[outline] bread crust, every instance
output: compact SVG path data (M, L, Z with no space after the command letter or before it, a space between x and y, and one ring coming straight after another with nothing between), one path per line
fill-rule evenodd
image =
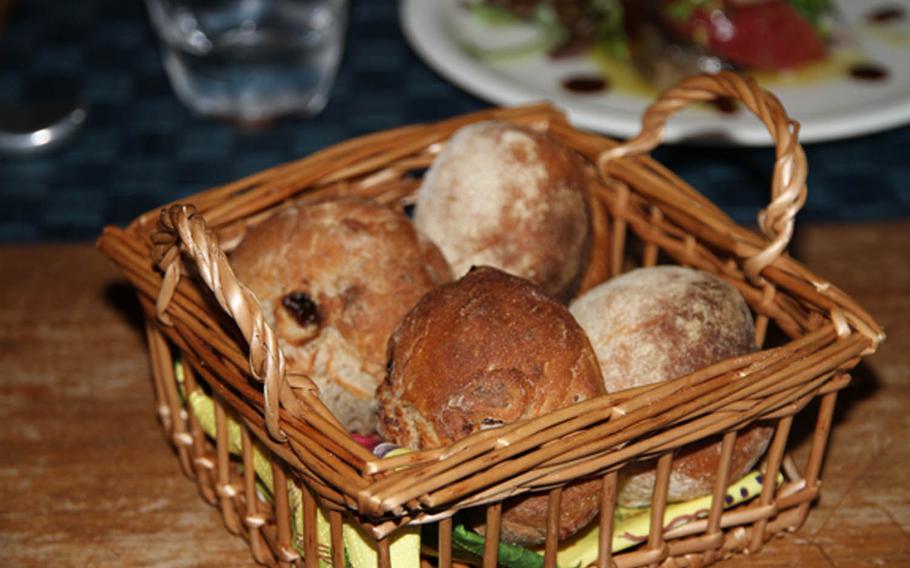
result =
M721 446L720 436L714 436L703 441L682 448L676 452L670 478L670 501L686 501L710 494L714 488L717 468L720 460ZM656 474L656 460L646 460L632 463L621 470L618 482L619 503L624 506L633 507L642 507L650 505ZM748 427L738 435L734 448L728 482L732 483L746 475L768 448L773 428L758 422Z
M589 336L598 358L608 392L665 381L682 376L720 361L754 351L754 323L748 306L738 291L729 284L707 273L679 266L659 266L634 270L591 289L572 303L569 309ZM720 443L715 439L678 450L672 469L669 496L669 501L685 501L711 492L720 455ZM629 465L620 472L618 501L622 506L636 507L649 505L654 482L654 460ZM730 476L733 481L748 472L767 448L772 429L762 425L755 425L743 431L737 439Z
M411 310L394 333L389 344L389 374L376 392L379 403L379 431L386 439L415 450L448 445L480 430L539 416L605 393L599 367L587 337L565 308L532 283L490 267L478 267L458 281L438 287L427 295ZM528 545L540 544L545 537L547 496L536 495L509 500L503 519L503 537L510 542ZM566 490L560 533L565 538L596 516L599 484L587 482Z
M387 340L400 320L425 292L451 278L451 271L438 249L428 240L420 236L406 215L381 205L360 199L342 199L313 205L291 205L250 230L231 255L231 263L237 275L258 297L270 325L274 325L290 371L307 374L317 383L323 401L349 430L367 434L375 429L375 389L384 375Z
M502 122L486 121L464 127L453 136L428 171L418 192L415 219L416 226L437 244L452 267L456 277L461 277L474 265L490 265L538 283L550 294L567 302L577 288L590 256L591 235L584 162L576 153L545 134Z

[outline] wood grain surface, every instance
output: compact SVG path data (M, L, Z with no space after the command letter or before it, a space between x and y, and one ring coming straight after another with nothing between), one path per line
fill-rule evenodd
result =
M219 514L200 499L193 484L183 476L155 418L147 359L134 296L114 267L88 244L0 246L0 464L0 566L255 566L243 541L225 532ZM853 382L839 397L821 498L800 532L769 543L759 554L723 561L721 567L832 566L910 566L910 412L910 221L890 223L801 227L791 251L802 261L852 295L884 325L889 337L878 353L861 365ZM795 430L811 428L811 416ZM796 454L808 450L804 442Z

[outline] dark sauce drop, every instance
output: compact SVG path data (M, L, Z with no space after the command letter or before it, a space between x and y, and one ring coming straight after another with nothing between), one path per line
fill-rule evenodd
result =
M711 102L712 106L719 112L723 114L735 114L740 110L737 101L731 97L718 97Z
M609 89L609 84L606 78L600 76L593 75L589 76L576 76L567 78L562 81L563 88L574 93L590 94L604 92Z
M884 24L906 19L906 12L904 8L900 6L885 6L869 12L866 17L867 22L871 24Z
M322 319L317 305L310 296L303 292L296 291L288 294L282 299L282 305L295 319L301 326L315 325L319 325Z
M850 76L857 80L874 82L886 80L889 75L888 70L880 65L873 63L859 63L850 67L849 72Z

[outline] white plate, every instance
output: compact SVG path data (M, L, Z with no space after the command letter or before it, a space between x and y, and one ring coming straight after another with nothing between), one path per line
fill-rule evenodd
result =
M576 94L563 89L560 81L573 75L597 73L596 64L583 58L555 61L543 54L492 62L478 59L466 53L454 38L451 25L457 14L459 0L401 0L399 8L405 36L421 57L440 74L471 93L499 105L512 105L548 100L565 110L575 125L619 137L630 137L639 131L641 113L651 99L619 92ZM853 25L850 29L868 60L884 66L890 73L887 81L863 82L844 77L829 77L815 82L797 85L777 84L770 87L780 98L791 115L801 122L801 142L813 142L860 135L898 126L910 121L910 23L906 18L899 24L899 29ZM728 115L690 109L671 119L664 140L671 142L691 138L720 138L742 145L769 145L772 140L762 125L747 112ZM877 5L902 6L910 16L910 0L875 2L842 0L840 8L847 24L861 24L865 14Z

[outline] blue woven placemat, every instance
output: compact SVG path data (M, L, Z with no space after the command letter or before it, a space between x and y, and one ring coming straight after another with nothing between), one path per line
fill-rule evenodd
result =
M391 0L352 0L346 53L328 107L312 120L284 120L261 132L242 131L227 123L197 119L175 99L161 65L157 46L142 2L122 0L14 0L0 36L0 105L76 96L90 105L88 123L72 143L49 154L17 159L0 157L0 242L94 239L105 224L125 224L138 214L164 203L307 154L353 136L410 123L432 121L491 106L443 80L417 58L400 33L396 3ZM900 128L865 137L809 146L810 198L801 216L802 221L883 219L910 216L910 162L904 157L910 141L910 128ZM773 155L770 149L666 147L657 150L656 156L741 222L751 222L768 198L768 185Z

